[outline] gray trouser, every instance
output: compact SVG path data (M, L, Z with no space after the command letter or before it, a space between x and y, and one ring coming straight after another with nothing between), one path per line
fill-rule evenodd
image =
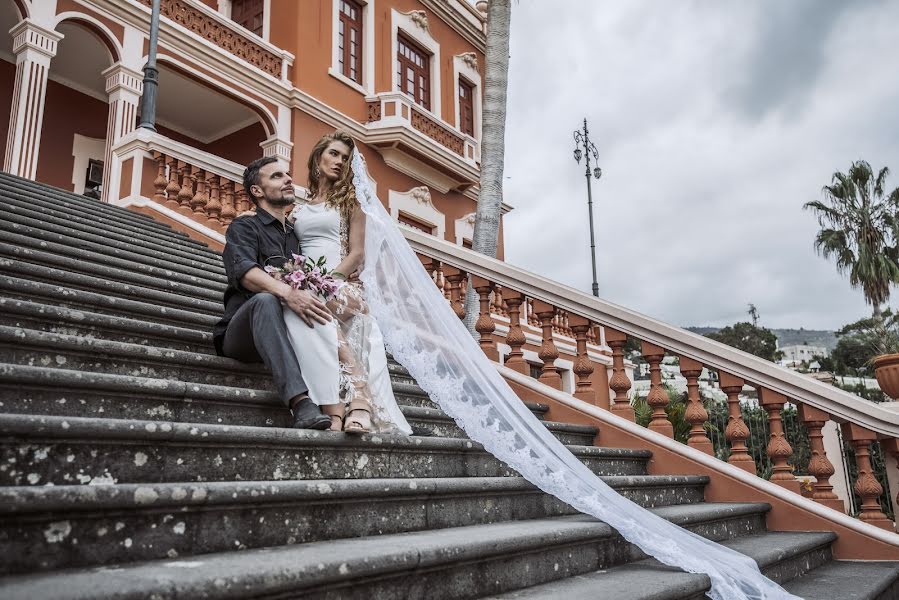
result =
M281 306L280 300L272 294L263 292L255 295L242 305L228 324L222 347L224 355L244 362L262 362L270 369L277 392L289 409L290 400L298 395L309 391L302 377L300 367L293 349L290 344Z

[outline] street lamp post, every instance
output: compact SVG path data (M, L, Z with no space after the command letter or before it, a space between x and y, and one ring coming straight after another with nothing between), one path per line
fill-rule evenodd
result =
M587 185L590 234L590 242L593 280L592 287L593 296L598 297L598 289L594 231L592 208L591 169L591 157L594 163L598 163L598 151L596 147L590 140L588 134L587 121L585 117L582 131L577 129L574 133L575 148L574 157L579 164L582 157L586 158L585 165L585 174ZM597 165L592 171L592 175L597 179L601 178L602 172L601 168Z
M153 0L152 5L149 38L148 59L144 69L143 89L140 106L141 116L140 128L148 129L155 132L156 110L158 83L158 69L156 65L160 12L160 0Z

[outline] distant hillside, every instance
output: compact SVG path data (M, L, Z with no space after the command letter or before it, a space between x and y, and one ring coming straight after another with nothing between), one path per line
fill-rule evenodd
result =
M800 344L806 344L814 346L821 346L825 347L829 350L833 350L838 340L833 331L819 330L808 330L801 328L799 329L772 329L773 333L777 336L779 345L784 346ZM686 327L687 330L702 335L718 331L721 328L713 327Z

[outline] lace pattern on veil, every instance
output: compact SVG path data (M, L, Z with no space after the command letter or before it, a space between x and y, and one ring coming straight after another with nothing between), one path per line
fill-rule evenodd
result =
M647 554L666 564L692 573L707 573L713 582L709 595L715 600L800 600L764 576L751 558L678 527L619 495L569 452L523 404L489 361L446 301L374 193L362 155L354 149L352 165L356 195L366 216L365 261L361 275L370 312L382 331L387 348L428 394L470 437L533 484L577 509L604 521Z

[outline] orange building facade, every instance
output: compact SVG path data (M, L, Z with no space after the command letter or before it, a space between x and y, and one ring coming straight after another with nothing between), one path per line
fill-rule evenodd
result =
M0 0L0 27L9 32L0 51L0 110L7 110L3 170L144 212L218 246L227 224L248 205L240 183L244 164L262 155L276 156L290 163L296 184L307 181L306 156L320 136L340 127L359 141L383 202L397 221L460 245L471 245L478 189L485 33L484 16L465 0L162 0L158 53L159 83L156 132L137 128L144 67L147 59L151 0Z

